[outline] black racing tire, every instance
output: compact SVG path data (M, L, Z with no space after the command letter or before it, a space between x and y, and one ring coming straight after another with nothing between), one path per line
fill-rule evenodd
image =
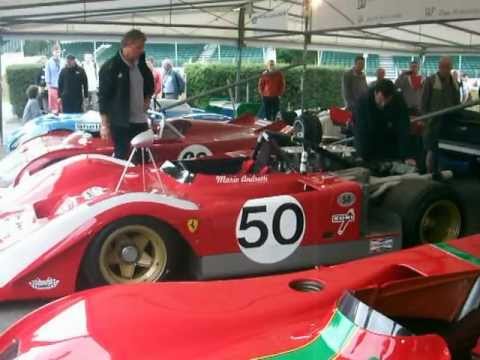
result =
M152 218L139 216L131 216L116 221L108 225L99 232L90 243L83 257L80 276L86 283L86 287L93 287L110 284L138 283L143 282L153 282L167 280L175 276L179 270L180 261L185 254L185 250L183 246L183 240L171 227ZM130 256L137 255L134 259L125 260L120 254L124 254L122 249L128 249ZM133 246L136 250L132 251Z
M460 237L463 231L465 219L462 205L456 193L446 184L433 181L417 179L403 180L400 184L387 191L382 202L382 206L397 213L402 218L403 248L422 244L439 242L454 239Z
M294 121L293 126L295 132L303 134L303 138L306 145L311 147L316 148L321 144L323 136L323 130L320 121L316 115L310 112L305 112L301 117Z

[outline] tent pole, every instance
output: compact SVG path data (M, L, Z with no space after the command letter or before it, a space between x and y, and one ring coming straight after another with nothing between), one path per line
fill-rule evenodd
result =
M237 51L237 63L236 82L238 83L241 77L242 59L242 50L244 45L245 23L245 7L240 7L238 26L239 24ZM241 88L239 84L235 88L235 104L238 104L240 100L240 92ZM236 118L237 113L235 108L234 113Z
M312 9L311 0L304 0L304 37L303 60L303 69L301 75L301 82L300 86L301 98L301 113L303 114L305 109L305 105L304 86L307 64L307 56L308 46L311 41L311 25L310 21L312 13Z

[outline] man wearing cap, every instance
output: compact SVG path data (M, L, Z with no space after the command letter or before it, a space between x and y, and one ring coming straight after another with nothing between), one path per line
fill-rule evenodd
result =
M74 55L69 54L67 57L67 62L65 67L61 70L58 81L60 100L61 98L62 108L64 113L82 113L83 109L82 107L84 98L88 98L88 80L85 72L76 62Z

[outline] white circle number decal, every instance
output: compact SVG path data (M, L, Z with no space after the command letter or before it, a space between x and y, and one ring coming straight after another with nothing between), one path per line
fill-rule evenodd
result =
M275 263L283 260L290 256L298 247L303 239L305 228L305 215L302 206L294 197L285 195L276 197L253 199L246 202L243 206L237 219L236 226L236 235L241 251L250 259L258 263L269 264Z
M198 144L194 144L189 146L182 150L178 157L179 160L189 160L204 157L213 155L212 154L212 153L206 146Z

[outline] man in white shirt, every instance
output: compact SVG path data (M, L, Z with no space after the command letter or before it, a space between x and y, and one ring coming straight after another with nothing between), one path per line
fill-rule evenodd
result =
M86 53L84 57L83 67L88 79L88 100L85 105L87 110L98 110L98 95L97 97L98 89L98 77L96 64L92 54Z

